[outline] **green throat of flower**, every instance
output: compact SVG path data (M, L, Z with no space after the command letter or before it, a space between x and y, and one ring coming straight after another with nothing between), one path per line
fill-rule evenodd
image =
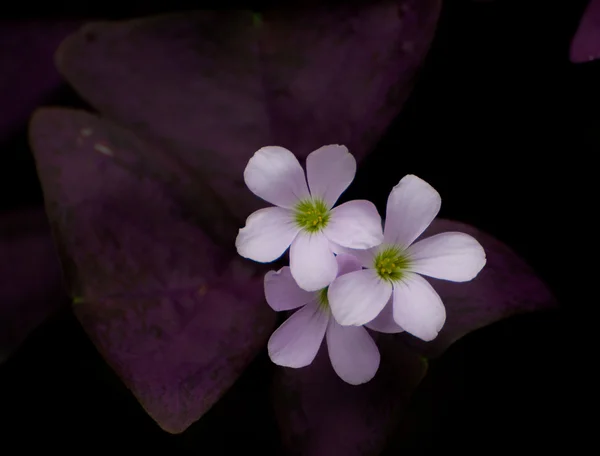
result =
M373 266L379 277L383 280L391 282L398 282L403 279L410 268L410 259L403 250L396 246L393 246L384 248L375 256Z
M317 301L321 310L325 310L329 309L328 294L327 296L328 291L328 287L326 287L316 292L317 296Z
M298 226L302 229L311 233L315 233L320 231L326 227L330 217L330 212L325 203L321 200L304 200L298 203L294 210L295 220Z

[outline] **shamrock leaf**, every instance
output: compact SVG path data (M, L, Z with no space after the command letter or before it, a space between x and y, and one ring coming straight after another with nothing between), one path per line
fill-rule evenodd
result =
M178 160L219 194L231 212L242 220L262 204L244 188L243 170L252 154L262 146L276 144L290 149L301 159L324 144L345 144L357 158L363 157L377 142L406 99L431 41L440 9L440 0L384 0L364 4L265 12L259 22L251 11L200 11L121 22L89 24L64 42L57 53L57 64L61 72L80 94L104 115L169 150L174 160Z
M150 415L167 431L180 432L197 419L228 389L266 341L274 325L274 314L264 302L262 276L238 259L233 249L222 249L205 232L194 214L183 208L170 184L175 179L166 167L155 173L147 167L152 155L159 160L168 155L125 130L85 112L62 109L45 109L37 112L31 123L30 136L47 207L78 317L107 362L113 367ZM210 211L210 206L203 202L211 195L196 194L197 212Z
M600 0L591 0L585 11L581 20L577 31L571 43L570 54L570 60L575 63L580 63L594 60L600 57Z
M447 319L437 338L430 342L424 342L405 333L394 335L376 334L381 356L380 370L369 383L355 387L345 383L335 375L323 346L316 360L308 367L301 369L279 368L275 384L274 405L277 411L279 425L289 454L301 454L305 456L317 456L329 454L360 455L376 456L380 453L391 434L395 432L409 398L425 374L426 362L421 353L428 357L439 356L456 340L468 333L518 313L554 308L557 304L550 291L520 257L505 245L491 236L469 225L450 220L436 219L419 239L443 232L463 232L475 237L486 251L487 263L477 277L469 282L456 283L428 278L442 299L446 309Z

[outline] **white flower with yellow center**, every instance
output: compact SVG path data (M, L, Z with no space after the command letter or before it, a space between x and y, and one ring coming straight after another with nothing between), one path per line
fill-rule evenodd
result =
M370 322L382 312L391 313L396 324L407 332L425 341L434 339L445 323L446 314L444 306L438 294L422 275L457 282L469 281L475 277L486 263L486 255L481 245L472 236L457 232L440 233L412 244L424 231L438 214L441 204L441 198L437 191L422 179L409 174L403 178L390 194L387 204L383 243L372 249L348 252L359 258L364 269L338 277L328 288L328 300L333 317L342 325L361 326ZM346 249L336 249L342 253Z
M373 204L364 200L349 201L333 209L334 204L353 180L356 170L356 161L343 145L329 145L316 149L306 159L307 179L297 158L287 149L276 146L263 147L252 156L244 172L245 183L254 194L276 206L258 210L247 218L245 227L240 230L236 240L237 251L242 256L261 263L276 261L290 246L290 263L291 275L301 288L308 291L317 291L329 285L336 277L338 266L330 243L353 249L368 249L381 243L383 239L381 218Z

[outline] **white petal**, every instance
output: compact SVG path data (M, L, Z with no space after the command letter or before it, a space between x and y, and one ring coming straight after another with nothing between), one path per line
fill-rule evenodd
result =
M391 284L380 279L373 269L365 269L360 271L352 272L339 277L329 286L328 297L330 308L334 317L338 323L345 326L350 325L361 326L374 319L381 311L391 296L392 290Z
M236 240L236 246L239 256L263 263L274 261L282 255L296 237L300 230L293 218L291 211L276 207L268 207L270 208L261 209L253 213L247 218L245 227L239 230Z
M346 254L356 257L359 261L363 267L369 268L373 268L374 259L379 250L379 246L374 247L370 249L352 249L344 247L330 241L330 246L332 251L337 255Z
M304 367L312 363L322 343L329 319L329 313L319 309L318 303L312 303L303 307L291 316L273 333L268 342L268 350L269 356L274 363L281 366L296 368Z
M326 334L327 343L329 355L333 368L340 378L346 382L353 385L357 385L365 383L371 380L375 375L378 369L380 362L380 356L378 348L372 338L362 326L340 326L334 319L330 319Z
M292 209L299 201L310 197L303 169L294 154L285 148L277 146L268 146L260 149L251 157L244 171L244 180L249 189L256 195L264 200L281 207Z
M337 262L333 253L330 248L328 239L322 233L312 234L304 232L300 232L292 244L290 251L290 260L291 274L299 286L303 289L309 291L316 291L326 287L336 278L338 268Z
M470 281L481 271L486 262L486 255L484 249L475 238L464 233L456 232L448 232L435 235L415 243L409 248L408 253L412 260L411 270L417 273L440 279L458 282Z
M365 200L356 200L342 204L331 211L331 216L324 233L331 241L341 246L354 249L366 249L374 247L380 244L383 240L383 235L381 218L374 204Z
M384 308L377 316L377 317L365 325L368 328L378 332L390 334L399 333L404 331L395 321L393 315L393 294L388 301Z
M306 159L307 177L311 195L314 198L318 198L323 200L329 208L333 207L338 198L346 189L354 178L356 171L356 160L348 151L347 147L340 145L326 145L314 151Z
M286 266L277 271L270 271L265 275L264 282L264 286L266 301L273 310L280 311L292 310L308 303L315 299L315 293L306 291L299 287L291 275L290 268Z
M436 337L443 326L446 318L446 312L440 297L430 284L423 278L416 274L410 274L399 284L395 284L393 295L393 313L395 322L407 332L425 341L431 341Z
M406 175L393 189L388 197L384 233L384 242L388 244L396 244L406 249L430 224L438 213L441 206L441 198L437 191L425 181L413 175Z
M357 271L363 269L360 261L357 257L347 254L343 253L336 256L336 260L338 265L337 277L351 272Z

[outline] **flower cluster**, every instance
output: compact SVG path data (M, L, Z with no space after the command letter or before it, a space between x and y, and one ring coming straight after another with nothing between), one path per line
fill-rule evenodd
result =
M354 179L357 162L343 145L327 145L311 153L306 159L306 174L294 154L283 147L270 146L259 149L248 162L243 178L253 194L276 206L258 210L250 215L235 242L240 256L262 263L273 262L289 250L289 266L266 274L264 282L267 303L276 311L298 310L273 333L268 344L269 357L278 365L295 368L307 366L312 363L325 337L331 363L336 373L347 383L359 385L373 378L379 366L380 358L378 349L365 327L383 333L407 332L425 341L433 340L444 325L446 313L439 295L422 275L458 282L472 280L485 265L486 257L482 247L471 235L455 232L443 233L415 242L438 214L441 204L440 194L427 183L414 175L407 175L392 189L387 202L385 227L375 206L367 200L351 201L334 207L338 199Z

